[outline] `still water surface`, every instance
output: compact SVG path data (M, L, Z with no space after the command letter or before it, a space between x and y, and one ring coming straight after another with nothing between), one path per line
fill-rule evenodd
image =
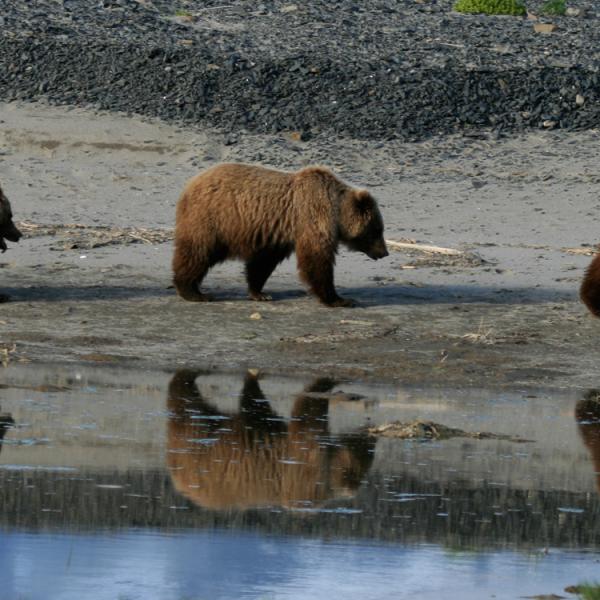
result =
M323 378L310 381L181 370L175 374L67 367L11 366L2 372L0 428L4 440L0 453L0 574L3 581L0 598L155 598L159 599L300 598L512 598L540 594L565 594L565 586L600 579L600 404L594 391L531 391L447 390L342 384ZM459 437L437 440L375 438L366 428L396 420L426 419L467 432L507 434L513 439Z
M551 590L561 591L567 583L588 578L595 567L590 557L580 553L552 551L547 555L525 555L512 551L478 553L449 551L437 546L406 546L359 541L331 542L314 539L216 531L168 535L160 532L139 531L114 534L77 535L11 534L5 540L12 553L1 558L2 571L11 577L3 581L3 593L9 598L113 599L117 598L178 600L188 598L224 600L234 598L318 598L384 599L391 598L516 598ZM596 561L596 574L600 566Z

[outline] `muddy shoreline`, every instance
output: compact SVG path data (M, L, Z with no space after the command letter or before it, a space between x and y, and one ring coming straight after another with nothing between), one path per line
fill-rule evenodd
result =
M320 372L342 378L448 386L597 387L598 325L576 298L579 282L597 239L597 132L551 132L499 140L440 137L420 144L327 140L294 141L285 136L246 136L232 148L218 131L174 127L160 122L83 110L14 103L0 105L0 178L13 206L16 220L39 226L1 256L2 290L13 298L2 306L0 337L5 362L81 362L171 370L183 365L233 371L252 366L272 373L310 374ZM170 284L171 243L169 239L177 197L186 179L208 165L227 160L259 162L281 168L297 168L307 163L326 162L349 182L370 187L382 206L388 239L408 239L467 251L483 259L476 264L441 260L439 256L397 252L379 262L342 250L335 273L340 293L357 299L359 308L328 310L306 295L295 273L294 258L280 266L266 285L275 301L257 304L246 299L242 264L228 263L210 271L205 286L219 301L201 306L179 300ZM163 232L164 237L148 237L149 230Z

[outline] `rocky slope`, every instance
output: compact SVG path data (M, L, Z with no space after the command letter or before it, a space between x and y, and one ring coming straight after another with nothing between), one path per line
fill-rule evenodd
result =
M532 19L459 15L453 12L451 0L376 0L367 4L352 0L318 0L299 4L277 0L250 1L188 0L41 0L33 2L5 2L0 15L0 100L35 100L43 98L53 103L84 105L220 127L229 132L232 144L240 131L267 133L292 130L304 138L322 133L372 139L421 139L432 134L491 128L498 132L538 128L588 129L599 125L600 10L591 0L568 3L580 15ZM558 27L551 34L535 33L534 22L552 22ZM539 15L540 2L528 2L529 11Z

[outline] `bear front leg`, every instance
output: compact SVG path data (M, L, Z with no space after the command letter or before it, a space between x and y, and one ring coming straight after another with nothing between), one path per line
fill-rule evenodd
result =
M346 299L339 296L336 291L334 285L334 266L335 256L333 252L327 253L322 251L316 253L308 249L297 247L296 251L300 276L310 287L311 291L315 294L324 305L331 307L351 307L356 306L356 302L351 299Z
M194 249L193 245L185 242L176 242L175 251L172 265L174 274L173 281L177 292L180 297L188 301L202 302L212 300L211 296L200 292L198 288L210 267L210 263L208 259L199 255Z

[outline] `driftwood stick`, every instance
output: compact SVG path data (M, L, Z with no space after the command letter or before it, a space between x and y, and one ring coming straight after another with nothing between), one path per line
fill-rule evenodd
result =
M427 253L433 253L456 256L463 255L465 252L456 249L427 245L405 242L399 242L392 240L385 240L387 245L394 250L414 250Z

